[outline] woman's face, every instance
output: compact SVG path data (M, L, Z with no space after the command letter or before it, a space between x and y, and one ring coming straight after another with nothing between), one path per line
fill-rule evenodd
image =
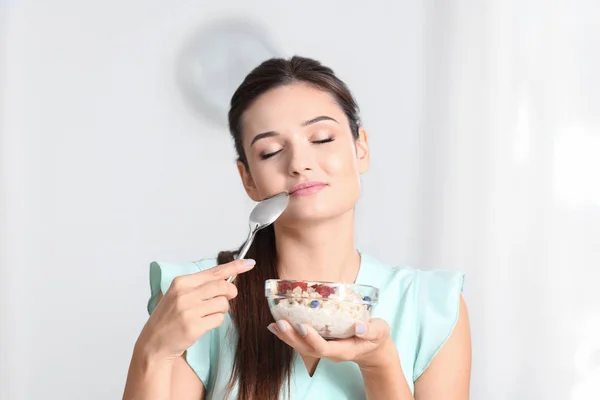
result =
M313 221L336 217L353 209L359 197L360 185L359 175L368 170L369 158L367 135L361 127L358 141L353 138L347 117L332 95L303 83L295 83L268 91L257 99L242 117L243 143L248 162L249 172L239 161L238 168L247 193L253 200L258 201L283 191L290 192L290 202L285 212L280 218L280 222ZM300 185L309 186L302 189Z

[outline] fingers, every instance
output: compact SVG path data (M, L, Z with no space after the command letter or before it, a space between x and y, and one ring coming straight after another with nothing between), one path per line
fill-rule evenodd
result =
M198 323L198 318L202 319L214 314L221 314L221 317L216 316L212 318L221 318L229 311L229 301L237 296L238 291L235 285L226 281L225 279L218 279L219 276L226 276L233 270L237 271L238 273L252 269L254 263L244 263L242 259L237 261L197 273L178 277L174 279L172 284L167 293L172 311L177 314L182 314L186 325ZM196 286L197 282L202 282L202 278L208 280Z
M381 319L373 319L367 323L357 323L355 327L356 332L355 336L346 339L328 340L323 339L313 327L308 324L293 326L288 322L283 320L278 321L269 325L268 329L280 339L295 349L300 353L321 358L327 358L335 362L354 360L364 356L380 346L389 336L389 327L388 323Z
M268 329L280 339L290 346L297 350L300 354L307 354L307 346L301 342L302 338L286 320L280 320L276 322L278 323L273 323L268 326Z
M219 326L223 323L225 316L223 312L216 312L211 314L201 315L207 311L205 310L193 309L189 309L181 315L181 329L187 341L194 341L196 340L207 332ZM224 307L221 306L216 308L222 309Z
M224 314L229 311L229 302L227 298L223 296L219 296L217 297L203 301L198 308L199 313L204 317L212 314L219 313Z
M208 315L204 317L204 320L207 331L218 327L224 322L224 314L220 313L216 313L214 314Z
M206 273L202 276L202 279L205 279L204 282L221 279L226 279L230 276L237 275L248 271L255 267L255 261L251 259L240 259L242 260L237 260L224 264L218 265L210 269L202 271Z
M328 342L320 336L314 328L308 324L299 324L295 326L295 331L306 344L317 354L319 354L323 357L328 357Z
M186 275L182 275L174 278L169 289L170 290L176 292L182 292L201 285L207 282L218 280L223 280L233 275L237 275L251 270L255 266L255 261L250 259L245 259L241 260L237 260L195 273Z
M355 335L361 339L370 341L377 342L384 338L388 336L390 329L388 323L381 319L375 318L367 323L359 322L355 324Z
M223 279L218 280L210 281L199 286L191 292L198 296L198 300L208 300L214 298L218 296L223 296L230 300L236 297L238 293L237 287L234 284L230 283Z
M203 331L202 334L221 325L224 321L225 315L229 310L229 302L225 297L221 296L208 300L204 301L197 310L197 311L201 316L202 323L197 325L202 327Z
M280 320L268 326L268 329L280 339L295 349L302 354L318 355L320 357L329 357L327 341L320 336L312 327L306 324L300 324L294 327L288 322L284 320Z

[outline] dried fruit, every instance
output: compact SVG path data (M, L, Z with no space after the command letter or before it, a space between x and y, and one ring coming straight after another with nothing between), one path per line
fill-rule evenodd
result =
M283 281L285 282L279 282L278 285L278 291L281 293L285 293L285 292L293 290L291 282L287 282Z
M316 284L311 286L320 296L326 298L335 293L335 289L331 287L322 285L321 285Z
M303 291L306 291L308 288L308 284L305 282L293 282L291 286L292 290L298 287Z

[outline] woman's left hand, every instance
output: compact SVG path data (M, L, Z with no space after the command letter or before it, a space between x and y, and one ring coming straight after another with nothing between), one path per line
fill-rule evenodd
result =
M307 324L303 324L293 327L286 320L280 320L269 325L268 329L280 339L292 347L302 355L319 358L326 358L335 362L348 361L354 361L362 368L370 368L387 363L390 357L398 357L397 352L389 352L391 340L389 324L384 320L375 318L367 323L356 323L355 328L355 336L346 339L326 340L319 335L314 328Z

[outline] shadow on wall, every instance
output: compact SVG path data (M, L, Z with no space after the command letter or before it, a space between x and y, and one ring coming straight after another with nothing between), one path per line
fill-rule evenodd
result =
M215 124L219 127L227 127L227 116L230 98L237 87L248 73L263 61L271 57L282 56L282 53L273 42L268 32L256 23L242 20L221 20L201 28L191 36L183 46L176 65L177 81L189 105L209 122Z

